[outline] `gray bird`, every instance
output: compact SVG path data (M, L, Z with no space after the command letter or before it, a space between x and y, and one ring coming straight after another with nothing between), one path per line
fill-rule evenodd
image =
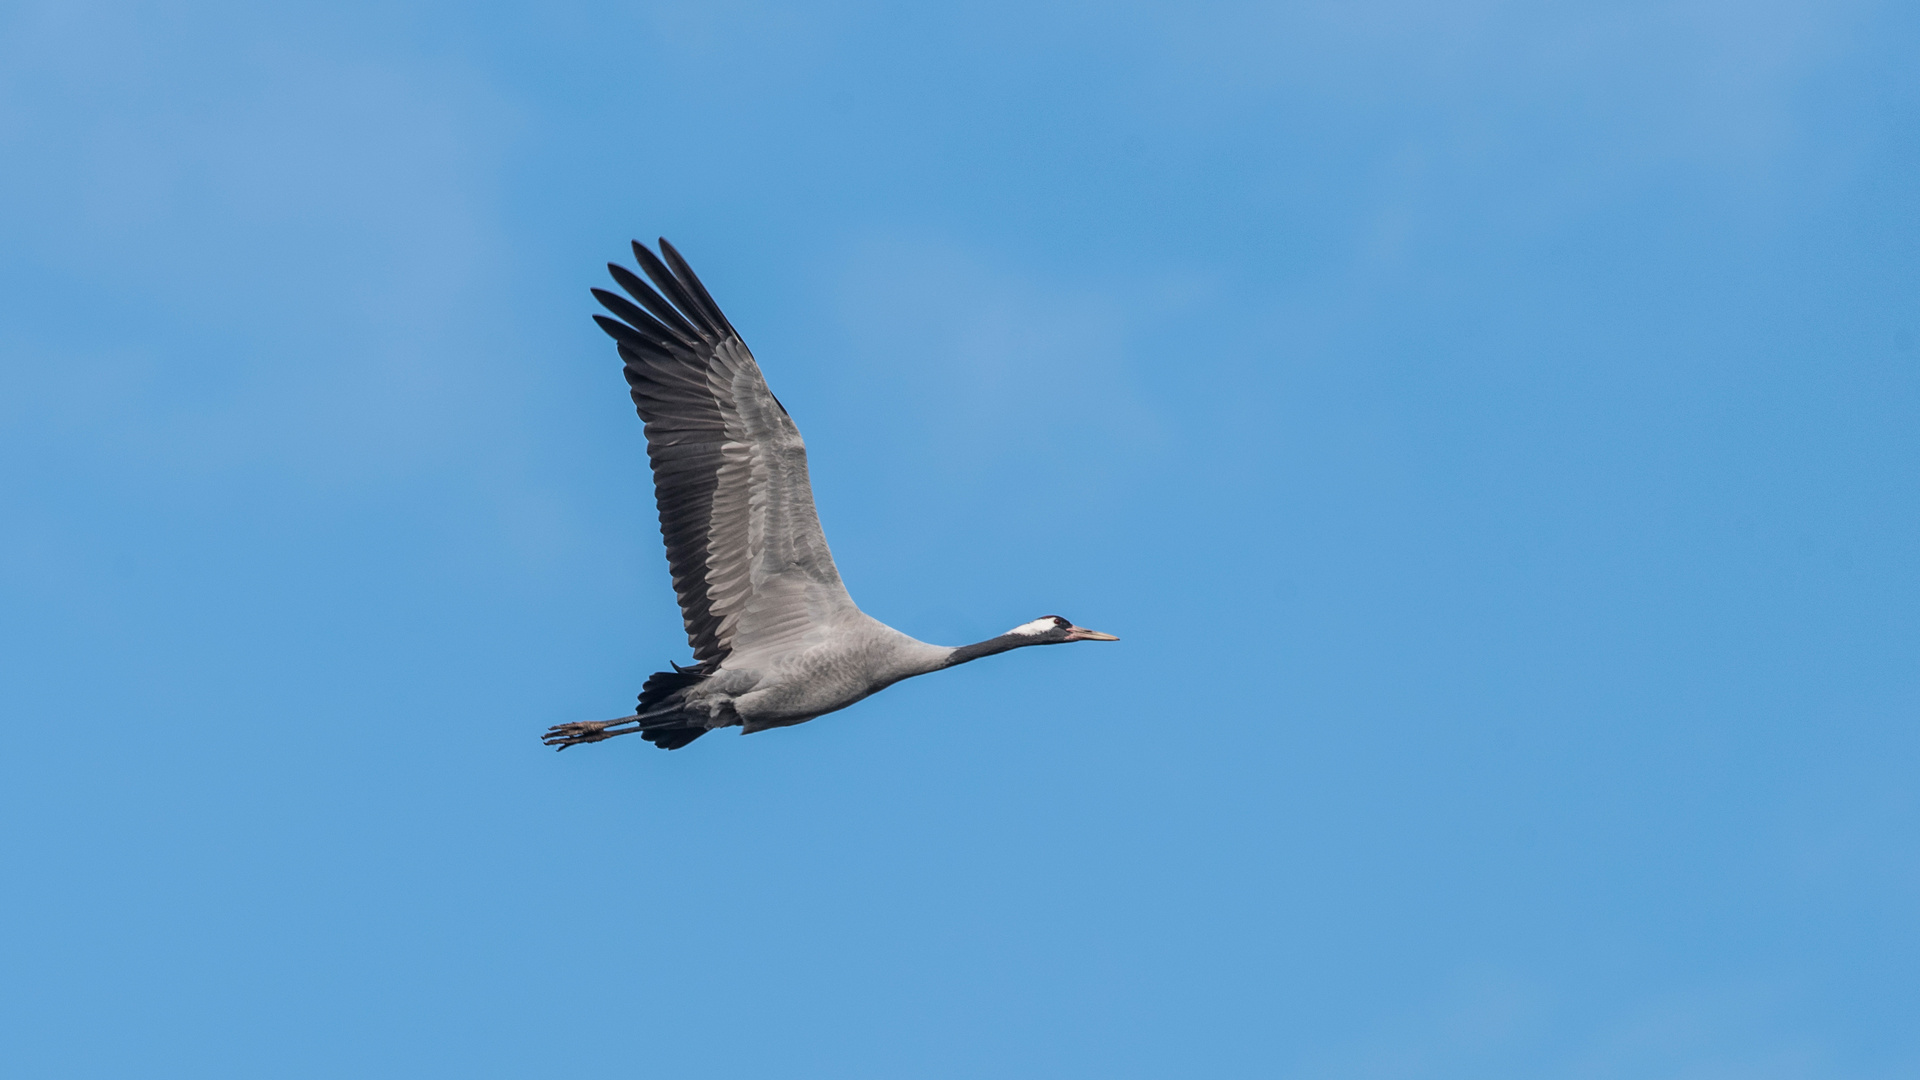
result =
M790 415L769 390L751 353L677 250L661 238L658 256L636 241L633 254L653 287L623 266L608 264L614 280L632 299L597 288L592 294L615 318L593 317L615 341L647 438L662 533L695 664L648 677L633 714L613 720L555 725L542 741L559 749L636 732L662 749L678 749L715 728L738 726L746 733L793 725L848 706L901 680L1025 646L1119 639L1048 615L976 644L948 648L919 641L860 612L841 581L816 516L803 440Z

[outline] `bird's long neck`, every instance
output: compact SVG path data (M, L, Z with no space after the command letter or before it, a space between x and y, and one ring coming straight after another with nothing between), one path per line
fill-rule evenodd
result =
M943 666L950 667L1027 645L1035 644L1036 640L1032 636L1011 634L1004 634L984 641L952 649Z

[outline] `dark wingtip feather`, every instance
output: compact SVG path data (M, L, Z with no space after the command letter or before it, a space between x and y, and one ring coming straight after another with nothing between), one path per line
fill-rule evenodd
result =
M717 345L727 336L727 332L721 329L721 320L714 320L674 271L655 254L636 242L634 246L635 255L643 271L661 293L677 307L698 330L700 336L710 344Z
M737 333L685 259L665 238L661 237L658 242L661 253L670 265L676 277L681 280L702 308L702 312L724 336L740 337Z
M630 327L638 331L642 337L650 339L656 350L663 353L686 352L696 347L687 337L661 323L623 297L606 290L594 288L589 291L601 305Z
M650 340L630 326L615 319L595 313L592 317L601 329L620 344L646 354L669 355L662 346Z
M690 348L704 339L702 333L692 325L667 301L631 271L617 264L609 263L608 268L611 275L619 286L644 306Z

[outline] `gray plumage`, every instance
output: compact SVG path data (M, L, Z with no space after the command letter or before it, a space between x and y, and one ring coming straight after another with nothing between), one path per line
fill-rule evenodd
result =
M746 733L795 724L846 707L900 680L1021 646L1114 638L1049 615L977 644L955 648L922 643L860 612L842 583L815 513L803 439L789 414L769 390L751 353L679 253L662 238L659 257L636 241L632 251L652 286L621 265L608 268L626 296L595 288L592 294L615 318L596 314L595 321L616 341L633 400L644 423L663 537L695 664L649 677L634 714L616 720L556 725L542 739L558 749L635 732L664 749L677 749L715 727L740 726Z

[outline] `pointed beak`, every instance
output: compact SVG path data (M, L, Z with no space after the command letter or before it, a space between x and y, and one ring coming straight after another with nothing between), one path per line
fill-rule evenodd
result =
M1070 642L1075 641L1116 641L1120 639L1116 636L1073 625L1069 630L1065 640Z

